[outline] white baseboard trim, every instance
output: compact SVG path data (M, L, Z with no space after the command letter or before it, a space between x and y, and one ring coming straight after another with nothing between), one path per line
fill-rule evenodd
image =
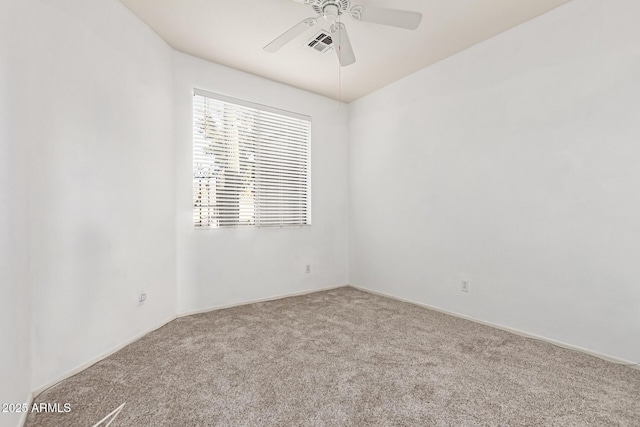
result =
M525 337L541 341L566 349L579 352L593 356L609 362L626 366L630 368L640 370L638 363L601 353L592 351L581 347L569 344L552 339L505 326L486 321L452 311L447 310L427 304L396 296L379 291L353 285L348 286L362 291L381 296L433 310L445 314L464 319Z
M138 340L149 333L154 331L164 326L177 318L203 313L252 304L262 302L272 301L290 297L299 296L335 289L347 286L348 285L333 286L277 295L230 304L205 308L179 313L123 342L94 358L73 369L68 371L55 379L37 388L31 395L32 400L40 394L50 388L84 370L110 356L130 344Z
M25 424L33 402L34 395L33 393L29 393L25 402L28 405L29 411L25 412L23 412L20 418L18 425L18 427L23 427Z
M303 291L276 295L263 298L254 299L241 302L217 306L186 311L178 313L177 318L215 311L231 308L258 303L272 301L286 298L306 295L340 288L348 286L349 285L339 285L307 290Z
M439 308L428 304L422 303L382 292L354 285L339 285L277 295L229 304L181 312L125 341L96 357L69 371L55 379L41 386L28 395L29 406L39 394L110 356L130 344L138 340L144 336L164 326L177 318L263 302L272 301L291 297L300 296L336 289L347 286L366 292L419 306L439 312L512 333L529 338L539 340L566 349L576 351L596 357L612 363L626 365L631 368L640 370L640 366L635 362L596 352L587 349L509 327L475 318L459 313ZM19 426L23 426L27 415L26 412L21 418Z
M176 319L175 314L169 318L150 328L126 340L112 348L73 369L70 370L53 380L37 388L32 394L33 398L37 397L40 394L50 388L84 370L110 356L130 344L138 340L149 333L154 331L164 326L168 323Z

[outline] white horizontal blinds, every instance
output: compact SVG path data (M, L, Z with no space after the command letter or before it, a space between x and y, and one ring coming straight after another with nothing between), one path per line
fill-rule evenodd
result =
M310 224L310 121L307 117L203 92L196 91L194 97L194 223L196 228L214 228L228 226L293 226Z

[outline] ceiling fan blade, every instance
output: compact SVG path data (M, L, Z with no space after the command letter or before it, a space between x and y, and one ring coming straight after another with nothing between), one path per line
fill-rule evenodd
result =
M315 18L308 18L295 25L263 48L267 52L273 53L277 51L285 45L290 42L303 33L309 28L315 25L318 18L314 17Z
M422 19L422 14L418 12L381 8L369 6L355 5L350 12L352 18L365 22L369 22L384 25L413 30L417 29Z
M329 28L332 35L333 44L339 60L340 65L344 67L352 64L356 62L355 56L345 25L339 22L336 22Z

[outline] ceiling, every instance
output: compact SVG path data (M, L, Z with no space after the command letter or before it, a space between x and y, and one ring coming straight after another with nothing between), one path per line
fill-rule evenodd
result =
M272 40L305 18L316 16L310 6L291 0L120 0L171 46L178 51L346 102L359 98L418 70L428 66L570 1L566 0L352 0L352 4L358 4L417 11L424 15L419 29L412 31L356 21L347 16L341 18L346 26L357 58L357 63L347 67L339 67L335 52L319 53L304 44L321 30L328 27L323 20L276 53L265 52L262 48Z

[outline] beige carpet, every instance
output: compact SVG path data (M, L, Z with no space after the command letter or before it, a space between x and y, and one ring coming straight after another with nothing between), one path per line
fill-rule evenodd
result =
M186 317L174 321L37 397L36 402L69 402L73 410L67 414L30 414L27 426L91 426L123 403L127 403L111 426L373 426L640 426L640 372L581 354L408 304L348 288L340 289Z

